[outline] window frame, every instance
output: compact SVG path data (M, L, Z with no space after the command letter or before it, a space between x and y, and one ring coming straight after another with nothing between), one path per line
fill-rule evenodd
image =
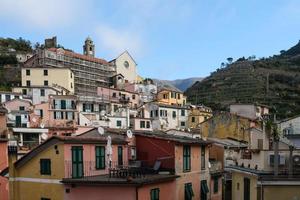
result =
M150 199L153 200L159 200L160 190L159 188L154 188L150 190Z
M43 175L51 175L51 159L47 158L43 158L41 159L40 160L40 174Z
M105 146L95 146L95 167L97 170L104 169L105 169L105 154L106 154L105 150Z
M189 145L184 145L183 148L183 172L187 172L191 171L191 146Z

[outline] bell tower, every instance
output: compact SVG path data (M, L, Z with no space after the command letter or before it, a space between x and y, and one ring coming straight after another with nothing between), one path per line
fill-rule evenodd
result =
M88 38L85 40L85 44L83 46L83 51L84 55L90 56L93 57L95 56L95 44L94 46L92 39L90 37L86 37Z

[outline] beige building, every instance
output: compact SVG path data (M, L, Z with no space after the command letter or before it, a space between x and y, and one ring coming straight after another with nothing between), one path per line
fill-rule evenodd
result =
M173 89L161 89L157 94L157 101L158 103L170 105L183 106L186 104L186 97L181 91Z
M130 83L135 83L137 80L137 64L128 51L125 51L119 56L111 61L109 62L116 66L116 72L117 74L121 74L124 76L124 80Z
M190 110L188 118L188 128L199 128L199 124L208 119L211 117L212 117L212 112L211 108L202 105L200 106L190 106Z
M72 71L68 68L59 68L33 67L23 67L22 70L21 74L22 78L22 86L24 87L43 86L47 86L65 89L69 91L70 93L74 93L74 75Z

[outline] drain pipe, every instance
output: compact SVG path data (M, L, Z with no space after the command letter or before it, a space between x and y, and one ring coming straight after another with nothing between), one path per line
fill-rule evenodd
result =
M293 177L293 152L294 148L291 144L289 147L289 163L288 168L289 166L288 171L288 177L291 178Z

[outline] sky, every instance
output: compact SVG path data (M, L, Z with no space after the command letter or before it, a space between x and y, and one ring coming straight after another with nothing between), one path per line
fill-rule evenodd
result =
M300 38L300 0L154 0L22 0L0 0L0 37L23 38L35 42L43 43L45 38L56 36L59 44L78 53L82 53L82 46L88 35L94 40L96 51L96 56L110 61L127 49L138 64L138 72L141 76L169 80L179 79L191 77L205 77L218 68L229 57L236 59L240 57L254 55L258 58L278 54L280 50L285 50L296 44Z

